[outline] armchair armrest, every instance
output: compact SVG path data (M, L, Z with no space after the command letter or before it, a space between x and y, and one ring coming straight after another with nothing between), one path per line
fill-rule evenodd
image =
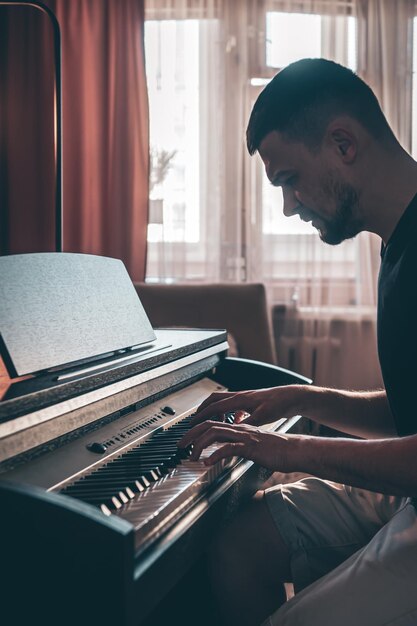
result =
M266 387L280 386L292 384L311 384L313 380L296 373L278 366L254 360L232 357L226 357L216 369L216 378L221 384L223 380L230 391L238 391L246 389L260 389Z

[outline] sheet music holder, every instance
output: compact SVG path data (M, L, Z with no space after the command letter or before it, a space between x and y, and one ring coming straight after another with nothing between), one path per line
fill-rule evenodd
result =
M62 370L81 363L83 368L91 369L98 360L103 366L103 359L115 362L119 359L125 359L157 339L123 263L116 259L83 254L59 253L39 253L0 257L0 328L3 357L11 377Z

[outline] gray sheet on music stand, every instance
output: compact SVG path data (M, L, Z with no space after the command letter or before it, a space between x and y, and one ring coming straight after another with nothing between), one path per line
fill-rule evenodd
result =
M40 253L5 256L0 258L0 330L6 351L6 362L11 361L17 375L29 374L79 361L156 340L154 332L124 265L120 260L90 255L63 253Z

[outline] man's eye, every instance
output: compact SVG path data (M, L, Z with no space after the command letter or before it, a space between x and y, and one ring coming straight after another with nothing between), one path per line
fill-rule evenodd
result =
M274 179L270 181L271 185L275 187L293 187L296 183L298 178L297 174L293 174L286 179L282 179L278 176Z
M294 175L286 179L283 183L282 182L283 186L291 187L295 184L296 180L296 175Z

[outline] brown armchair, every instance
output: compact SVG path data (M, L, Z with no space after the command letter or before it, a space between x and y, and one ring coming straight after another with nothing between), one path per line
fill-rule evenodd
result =
M187 284L160 284L136 283L135 288L153 327L164 327L225 328L231 336L231 344L235 343L237 356L276 364L276 361L265 289L264 284L254 283L231 284L227 283Z

